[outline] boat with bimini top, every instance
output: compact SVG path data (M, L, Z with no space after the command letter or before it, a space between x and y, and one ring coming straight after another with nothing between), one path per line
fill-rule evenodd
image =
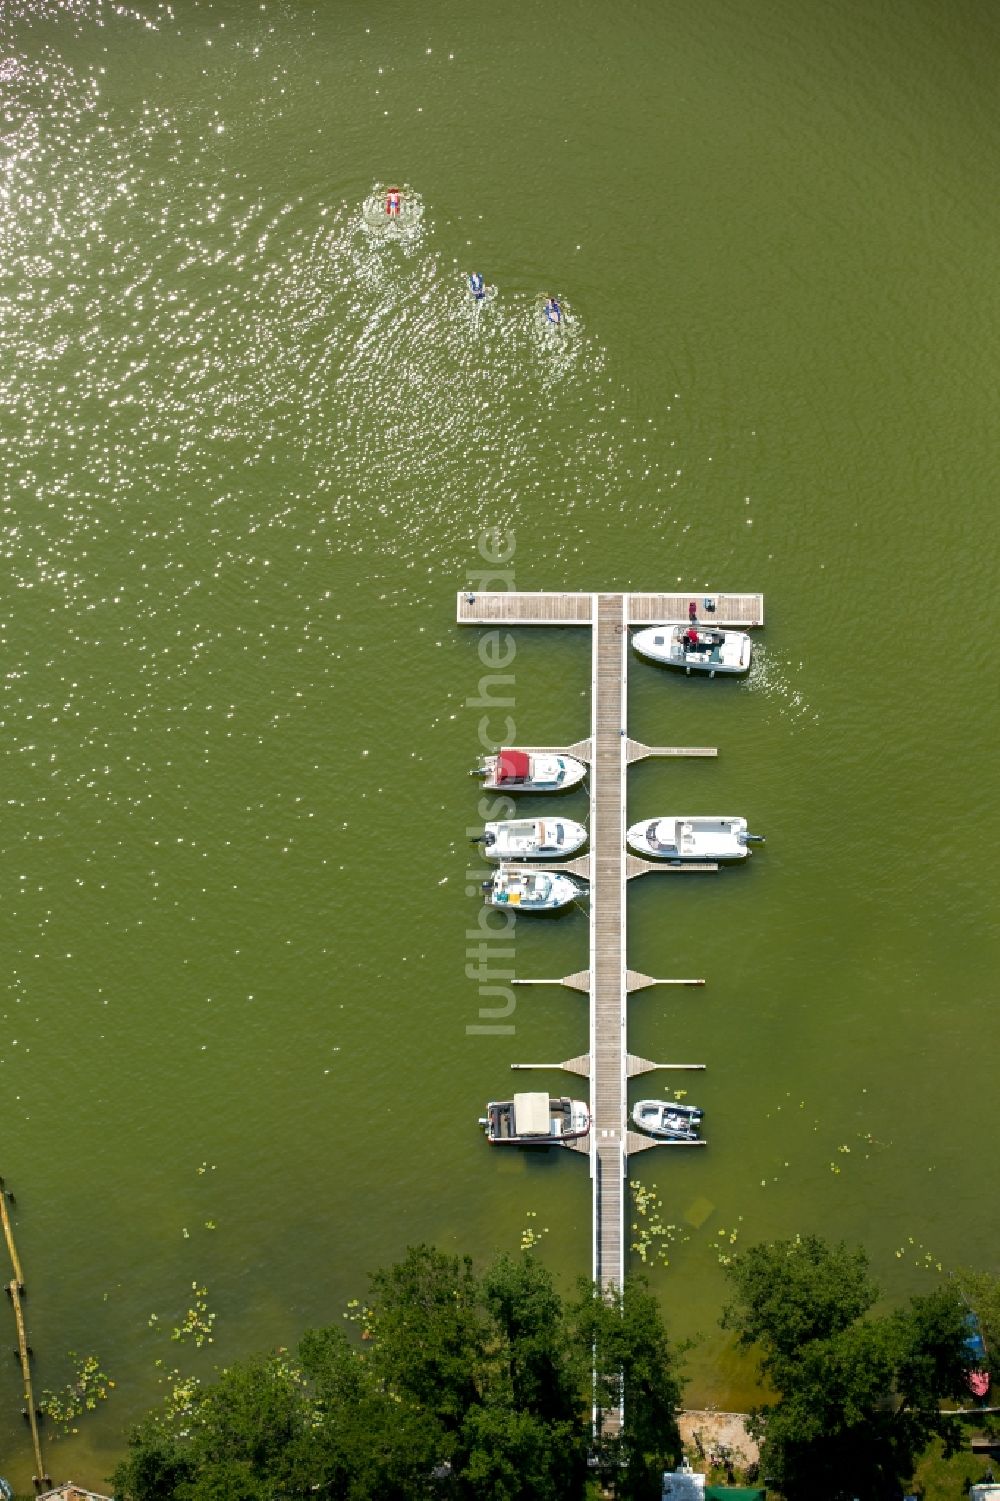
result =
M590 1111L586 1102L565 1097L550 1097L547 1092L526 1092L513 1095L513 1100L487 1103L487 1116L478 1119L489 1141L495 1144L558 1145L586 1136L590 1128Z
M724 630L701 626L693 616L687 627L679 624L654 626L640 630L632 638L633 649L644 658L664 665L710 676L744 674L749 671L752 655L752 640L745 632Z
M632 1119L636 1127L645 1133L664 1140L685 1141L698 1140L703 1111L697 1107L667 1100L640 1100L632 1110Z
M763 836L748 833L747 820L741 817L667 815L635 824L627 830L627 841L630 847L649 858L677 861L688 860L702 860L711 861L745 859L751 852L750 845L764 842Z
M513 870L503 865L492 877L483 883L485 905L509 908L527 912L552 911L565 907L586 893L586 888L571 877L561 872L538 870Z
M588 831L583 825L572 820L551 817L540 819L510 820L486 823L483 834L475 842L482 841L484 857L491 860L559 859L571 855L586 842Z
M516 749L504 749L494 754L483 756L471 775L483 777L485 789L515 792L540 792L564 790L579 784L586 775L587 765L573 757L553 752Z

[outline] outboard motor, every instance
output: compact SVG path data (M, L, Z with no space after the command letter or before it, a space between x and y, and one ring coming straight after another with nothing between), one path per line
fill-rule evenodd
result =
M764 844L766 841L765 836L762 836L747 832L740 835L740 842L745 845L756 844Z

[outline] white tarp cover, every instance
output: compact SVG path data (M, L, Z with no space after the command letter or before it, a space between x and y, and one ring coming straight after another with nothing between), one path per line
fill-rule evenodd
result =
M703 1501L706 1482L706 1475L691 1470L686 1461L683 1469L672 1472L662 1472L662 1501Z
M514 1094L514 1126L517 1135L547 1135L550 1130L550 1115L549 1094L540 1092Z

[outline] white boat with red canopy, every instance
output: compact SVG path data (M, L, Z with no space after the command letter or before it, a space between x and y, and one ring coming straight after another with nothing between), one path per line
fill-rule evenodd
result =
M516 1093L512 1101L488 1102L486 1116L479 1121L489 1141L496 1144L557 1145L588 1135L590 1127L590 1111L586 1102L564 1097L553 1097L541 1092Z
M578 785L586 775L587 765L573 757L556 752L503 749L497 753L482 757L473 775L482 776L487 789L514 792L547 792L563 790Z
M482 839L484 857L490 860L560 859L571 855L585 843L588 836L587 829L579 823L568 819L550 817L541 819L511 820L485 823Z

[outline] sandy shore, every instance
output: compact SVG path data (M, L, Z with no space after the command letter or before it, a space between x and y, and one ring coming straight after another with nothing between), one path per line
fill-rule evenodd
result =
M723 1412L710 1409L685 1411L680 1414L679 1425L683 1443L697 1451L697 1458L726 1450L736 1468L744 1468L748 1463L760 1461L757 1442L751 1438L746 1429L746 1414Z

